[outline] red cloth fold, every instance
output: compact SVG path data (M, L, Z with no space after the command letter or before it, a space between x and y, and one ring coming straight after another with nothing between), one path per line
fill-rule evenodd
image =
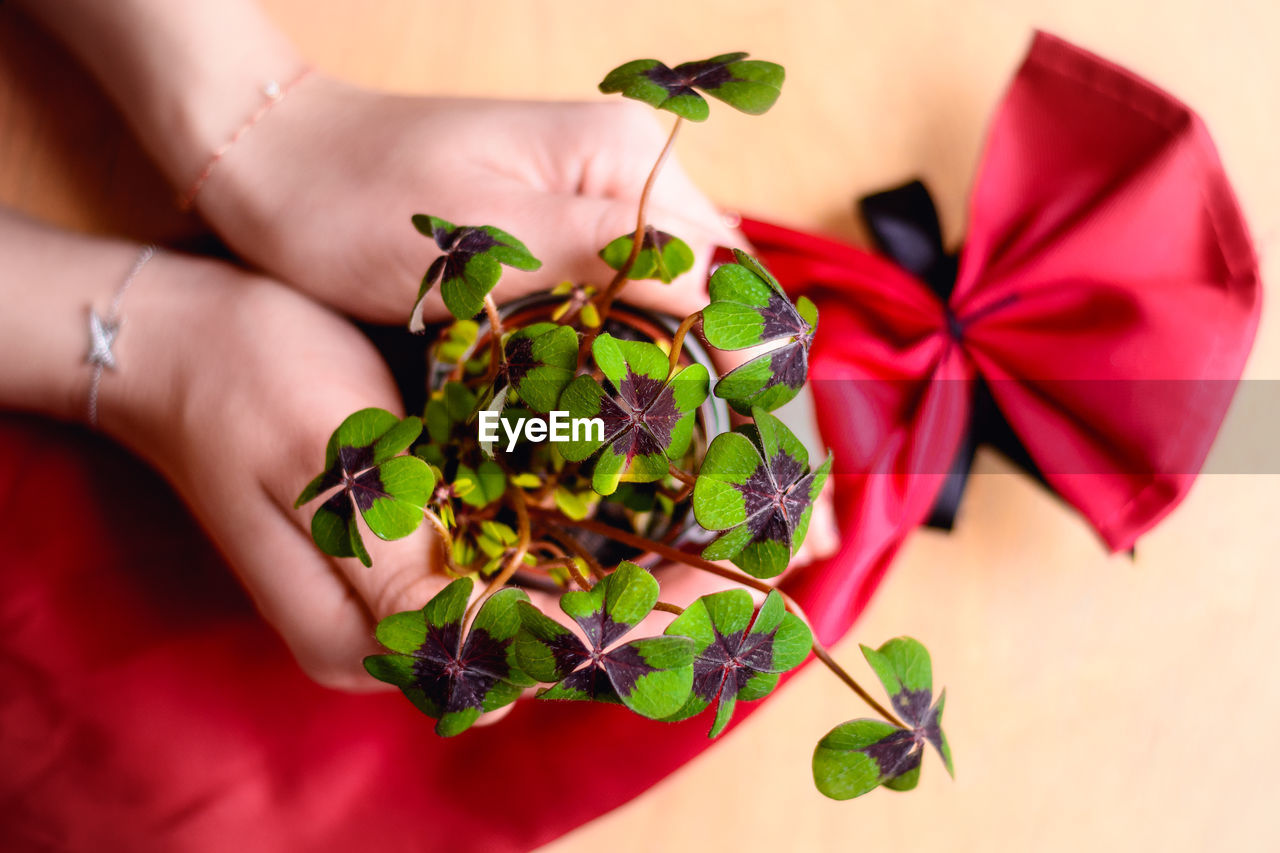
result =
M822 311L811 371L821 431L833 449L844 550L834 564L806 567L791 580L800 600L822 601L816 627L828 639L841 634L869 597L901 539L928 516L967 427L973 380L984 378L998 406L1052 488L1080 512L1113 551L1127 549L1183 498L1200 470L1227 410L1254 338L1261 297L1257 264L1243 219L1205 127L1190 109L1133 74L1049 35L1039 34L994 119L970 202L968 230L948 307L927 286L880 257L830 240L748 219L742 227L784 287L810 295ZM958 340L949 329L948 312L963 329Z
M641 720L618 708L523 702L502 724L443 741L399 694L349 696L319 688L301 674L167 488L125 454L78 430L6 415L0 431L0 835L7 849L178 850L528 850L639 794L707 746L705 719L670 726ZM844 544L836 558L798 570L787 582L828 642L843 634L866 603L901 541L928 513L966 426L970 381L981 375L1053 487L1085 515L1112 548L1125 548L1183 497L1215 434L1250 346L1259 310L1258 273L1243 223L1204 128L1188 109L1142 80L1052 37L1039 35L993 124L971 205L969 233L950 311L968 324L960 343L947 336L947 312L927 287L883 259L839 243L753 221L745 228L781 281L814 297L823 313L811 363L821 430L837 456L836 499ZM1161 380L1153 398L1114 390Z

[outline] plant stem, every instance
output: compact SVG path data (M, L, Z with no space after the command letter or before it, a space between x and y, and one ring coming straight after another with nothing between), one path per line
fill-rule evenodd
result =
M664 488L659 487L659 494L665 496L675 504L679 504L689 497L693 490L694 486L691 482L691 484L682 485L678 491L674 491Z
M841 666L831 657L828 651L815 635L812 647L815 657L848 686L862 699L888 722L902 728L910 728L894 714L879 703ZM800 605L791 596L779 590L787 609L803 621L812 630L812 624Z
M552 494L558 483L561 472L554 470L544 477L544 482L531 497L535 504L540 503L549 495Z
M593 585L581 572L574 558L562 557L540 564L539 568L552 568L558 566L565 568L580 588L585 591L589 591Z
M486 382L496 376L500 365L506 359L502 344L502 338L505 331L495 302L491 294L486 294L484 301L484 308L490 324L489 340L490 344L490 364L486 376Z
M657 554L665 559L707 572L765 593L775 591L775 587L739 571L726 568L699 556L687 553L671 546L636 535L590 519L579 520L561 519L561 523L579 527L614 539L623 544ZM855 692L858 696L887 721L902 728L907 728L900 719L877 701L842 667L834 660L815 635L812 646L815 657ZM778 590L783 597L788 610L802 620L812 630L811 623L804 611L794 599ZM555 514L544 510L534 510L540 515L551 516Z
M514 497L511 503L517 514L518 524L518 538L514 550L505 566L492 578L483 595L470 605L464 616L464 625L469 625L474 613L482 602L505 585L523 563L524 557L528 552L531 540L531 523L523 491L517 487L511 486L507 492Z
M607 573L597 559L586 549L571 536L555 528L549 528L545 532L577 556L584 560L594 577L603 578ZM540 514L545 511L534 509L535 513ZM554 513L548 513L552 515L559 515Z
M559 545L545 539L540 539L535 541L531 542L530 549L534 551L545 551L551 555L553 559L566 559L567 555Z
M688 332L701 317L701 311L687 316L677 329L671 343L671 348L669 356L669 373L675 373L682 353L683 342Z
M453 538L451 532L439 517L428 509L423 512L425 516L433 526L435 530L440 537L442 546L442 559L447 572L455 577L459 577L462 573L453 561Z
M765 593L773 591L774 587L737 570L724 567L693 554L682 551L676 548L591 519L574 520L562 516L556 512L536 508L532 511L536 516L554 518L559 524L578 527L610 538L622 544L656 554L665 559L681 563L744 585Z
M696 476L679 468L672 462L669 466L669 474L673 477L686 485L691 487L696 484Z
M597 306L600 319L600 324L588 334L584 343L584 348L589 349L592 341L604 326L613 302L627 282L627 276L633 267L642 249L645 233L645 215L648 201L655 181L671 151L683 121L683 117L677 117L669 136L646 180L638 204L636 229L633 235L633 247L627 260L615 274L607 287L597 298Z
M658 601L655 604L653 609L679 615L684 612L684 608L678 607L680 606L668 602Z

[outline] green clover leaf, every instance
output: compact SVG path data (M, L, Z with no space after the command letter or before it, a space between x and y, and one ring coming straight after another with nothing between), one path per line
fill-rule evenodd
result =
M776 591L770 592L758 612L754 607L750 594L743 589L733 589L700 597L667 627L665 634L690 637L695 643L694 676L691 694L684 706L668 720L676 721L694 716L715 703L716 713L709 735L714 738L722 732L732 716L737 701L753 701L769 694L779 682L781 673L798 666L809 654L813 638L809 629L798 617L786 611L782 596Z
M443 301L454 317L460 320L469 320L482 310L485 298L501 278L501 265L529 271L540 269L541 264L520 241L506 232L492 226L458 226L434 216L415 214L411 220L419 232L433 239L443 254L432 263L425 274L409 321L409 331L420 332L425 328L422 312L425 299L436 283L440 282Z
M812 510L812 504L822 490L831 467L830 457L815 471L810 472L807 449L779 419L761 409L752 410L756 425L716 436L706 452L693 491L693 506L696 519L705 529L723 532L702 553L709 560L728 559L755 577L768 578L780 574L805 538Z
M566 592L561 598L561 609L579 625L588 643L526 601L519 606L524 628L516 641L516 655L520 666L536 680L554 684L539 691L539 698L557 700L619 702L642 716L661 720L679 710L689 698L693 677L693 640L682 636L664 636L617 642L650 613L659 596L659 584L647 570L625 561L588 591Z
M593 490L602 495L612 494L620 482L653 482L667 475L670 461L681 457L689 447L697 409L707 399L709 375L705 366L693 364L670 376L668 357L657 345L646 342L619 340L606 333L595 338L592 351L596 363L616 393L611 395L591 376L579 376L564 389L559 406L575 418L598 418L603 424L602 439L594 435L558 444L560 452L567 461L578 462L596 456L592 480Z
M806 381L809 352L818 321L816 306L804 296L793 305L774 276L754 258L738 250L733 250L738 263L721 265L710 279L711 302L703 311L703 333L711 345L722 350L738 350L770 342L781 342L776 347L731 371L718 382L714 390L715 395L727 400L736 411L745 415L754 407L772 411L795 397Z
M812 766L815 784L822 793L834 799L849 799L866 793L881 785L900 792L914 788L918 782L925 742L931 744L941 757L949 773L955 775L949 744L940 724L945 704L945 689L932 703L932 679L930 655L923 645L908 636L887 641L877 651L862 645L862 651L889 694L896 711L908 727L902 728L880 720L858 719L843 723L824 736L815 749Z
M495 387L509 384L530 408L538 412L547 413L555 409L561 393L573 377L577 367L578 349L578 337L573 328L543 321L523 328L508 336L504 345L505 360L495 381Z
M417 456L400 456L420 435L423 425L418 417L399 418L384 409L368 408L348 416L331 436L326 449L325 470L307 485L294 504L296 508L335 488L340 489L321 505L313 517L311 529L313 539L324 553L337 557L357 556L366 566L372 565L355 520L356 510L374 534L385 541L402 538L413 532L423 520L423 513L435 489L435 478L429 465Z
M748 53L736 52L716 56L706 60L683 63L671 68L657 60L645 59L628 62L610 72L599 85L600 92L607 94L618 93L693 121L704 121L709 115L708 104L699 92L704 92L747 114L758 115L768 111L777 100L785 77L784 67L771 62L746 59Z
M655 279L664 283L669 283L682 274L692 269L695 260L693 251L685 242L665 232L658 231L651 226L646 226L640 252L627 275L628 280ZM634 247L634 234L627 234L613 240L598 254L613 270L622 270Z
M420 610L393 614L377 624L376 639L393 654L368 656L364 661L365 669L377 679L398 686L416 707L437 720L436 733L447 738L468 729L483 713L495 710L516 700L523 689L535 683L519 669L514 657L514 639L522 625L516 606L529 600L522 590L507 588L492 594L479 609L464 639L462 624L472 590L471 578L455 579Z

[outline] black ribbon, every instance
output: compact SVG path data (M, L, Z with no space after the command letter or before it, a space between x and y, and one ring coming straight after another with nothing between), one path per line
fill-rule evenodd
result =
M946 252L936 209L927 188L917 179L904 185L863 197L858 206L880 251L900 266L929 285L943 304L950 334L958 340L963 337L963 328L952 313L949 302L958 270L958 254ZM980 376L974 383L970 420L945 482L925 523L929 526L946 530L952 529L978 446L986 445L994 448L1052 491L1024 445L999 409L986 382Z

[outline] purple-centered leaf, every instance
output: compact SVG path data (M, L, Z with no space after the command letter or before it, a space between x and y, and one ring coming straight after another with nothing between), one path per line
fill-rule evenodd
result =
M693 251L684 241L667 233L646 225L640 250L637 254L635 262L628 272L627 278L631 280L655 279L665 283L669 283L693 267L694 259ZM610 242L598 255L614 270L621 270L629 259L634 248L634 233L621 236Z
M646 59L629 62L611 71L600 84L600 91L606 94L619 93L693 121L704 121L709 113L708 105L699 92L705 92L747 114L763 114L776 102L785 75L782 67L774 63L747 59L747 53L737 52L716 56L706 60L683 63L672 68L656 60Z
M372 408L358 411L347 418L331 436L326 450L325 471L306 486L294 505L298 507L333 489L338 489L318 509L312 519L312 538L323 552L332 556L356 556L367 566L372 564L355 520L357 511L374 534L385 540L399 539L412 533L422 521L424 509L431 499L435 485L435 477L429 465L419 457L399 455L417 439L423 428L422 420L415 417L400 419L390 412Z
M954 775L950 750L941 727L941 717L945 702L945 689L933 703L931 658L927 649L918 641L910 637L899 637L887 641L876 650L864 645L860 649L888 693L895 712L922 738L934 746L950 773Z
M729 402L739 413L747 414L753 406L772 411L795 397L807 378L809 352L817 325L817 310L811 301L803 296L793 305L773 275L755 259L743 252L735 250L736 263L721 265L712 276L710 286L711 303L703 310L703 332L709 343L721 350L737 350L765 343L776 344L771 350L750 360L724 376L716 385L714 393Z
M731 717L736 700L750 701L761 698L773 690L779 680L779 674L799 665L807 656L812 644L812 634L804 623L786 610L781 594L770 592L758 612L746 590L736 589L704 596L694 602L667 627L665 634L689 637L695 642L694 677L690 699L670 720L679 720L696 715L714 703L718 707L709 736L718 737Z
M571 327L544 322L522 328L508 336L504 345L504 358L494 382L495 387L510 386L528 406L536 411L546 413L555 409L561 392L572 379L577 366L578 336Z
M691 365L670 376L668 356L653 343L619 340L606 333L596 337L592 350L595 362L616 392L610 396L591 376L579 376L564 389L559 406L575 418L598 419L602 427L599 432L558 444L560 453L567 461L578 462L596 456L592 485L597 494L612 495L620 481L651 482L663 478L669 470L669 460L680 458L687 450L691 439L696 410L706 399L709 374L703 365Z
M879 720L857 719L839 725L821 739L815 749L812 764L815 785L825 795L833 799L843 800L863 795L883 784L902 791L915 786L921 761L923 740L918 733Z
M443 254L432 262L424 276L409 322L409 330L420 333L426 327L422 315L424 300L438 281L441 285L441 294L446 307L458 320L468 320L481 311L486 297L501 277L501 266L505 265L524 270L536 270L542 265L520 241L506 232L492 226L459 226L434 216L415 214L412 218L413 225L421 233L432 238Z
M437 720L436 732L443 736L452 736L468 728L483 713L513 702L524 688L533 683L514 662L513 641L520 627L516 603L529 601L523 590L503 589L490 596L481 607L465 637L462 623L473 585L469 577L452 581L420 611L398 612L378 623L377 638L393 654L366 657L365 668L376 678L397 685L420 710Z
M815 785L830 798L843 799L859 796L882 784L894 790L904 791L915 787L918 781L925 742L932 744L952 777L954 772L950 749L941 725L945 690L931 707L932 677L930 656L924 646L912 638L902 637L888 641L878 649L862 646L863 653L890 695L895 710L908 726L903 728L878 720L859 719L844 723L832 730L819 743L812 758Z
M620 643L621 638L649 613L657 600L658 584L646 570L626 561L588 591L564 593L560 608L578 624L587 642L528 603L519 605L523 628L514 648L521 668L536 680L554 684L538 693L542 699L617 701L643 716L657 719L671 715L687 701L693 678L693 640L680 636L652 637Z
M862 644L862 653L877 675L889 696L895 712L910 726L919 727L926 724L931 709L932 697L932 675L930 654L921 643L909 637L900 637L889 640L877 650Z
M754 409L755 426L717 436L707 450L694 488L693 505L696 519L704 528L723 532L702 552L706 559L728 559L756 577L767 578L781 573L803 541L814 501L823 487L830 468L830 458L815 471L809 471L807 450L782 422L764 410Z

